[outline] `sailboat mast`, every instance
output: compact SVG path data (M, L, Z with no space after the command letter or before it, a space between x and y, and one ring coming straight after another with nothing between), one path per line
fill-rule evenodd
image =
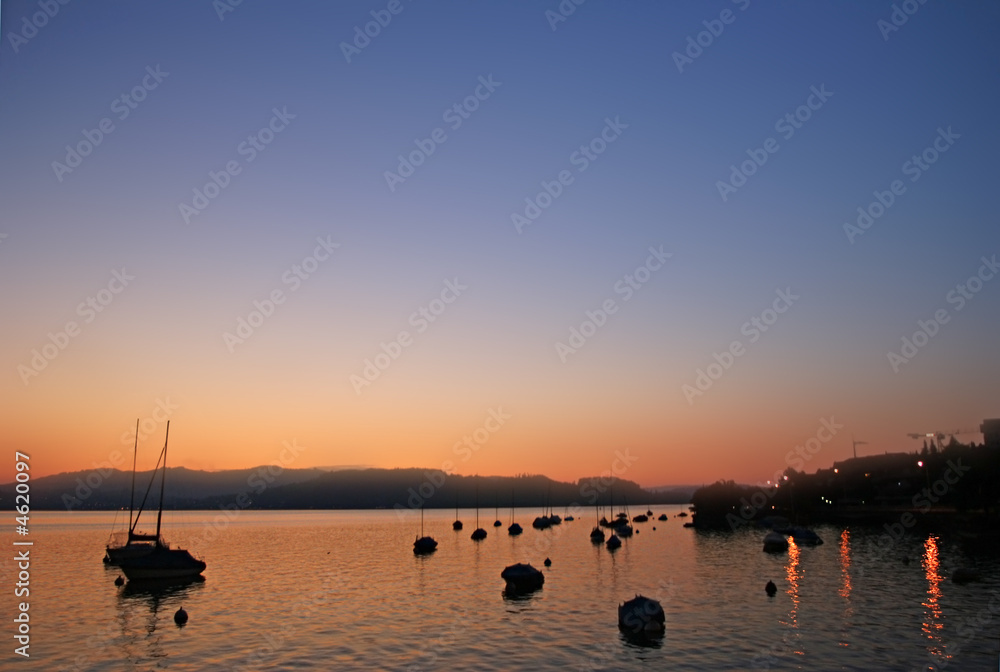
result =
M134 494L135 475L136 465L137 445L139 426L139 420L137 417L135 440L133 458L133 468L132 481L130 495L130 511L129 532L131 535L133 522Z
M163 452L163 472L161 480L161 488L156 530L157 542L155 543L159 544L163 504L164 491L165 487L166 465L167 449L169 434L169 420L167 421L165 442Z

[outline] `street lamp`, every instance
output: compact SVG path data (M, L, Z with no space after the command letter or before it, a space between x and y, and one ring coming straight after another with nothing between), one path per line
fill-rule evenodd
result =
M929 473L929 465L926 469L923 461L920 460L917 463L918 467L923 469L928 490L930 490Z

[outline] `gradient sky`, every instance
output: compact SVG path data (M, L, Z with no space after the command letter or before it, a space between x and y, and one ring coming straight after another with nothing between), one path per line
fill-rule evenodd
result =
M612 469L618 450L631 456L622 476L645 485L767 479L830 418L842 426L805 467L810 471L851 455L852 433L867 453L919 449L906 433L977 429L983 418L1000 416L1000 280L989 281L961 308L947 296L1000 250L996 203L1000 134L997 122L1000 6L927 2L891 33L893 2L585 2L563 21L552 22L559 2L252 2L223 13L204 1L67 3L35 32L24 24L40 11L38 2L5 1L0 8L0 257L2 481L12 480L14 450L29 453L35 476L85 468L130 451L135 418L145 420L138 464L152 467L170 414L171 466L221 470L274 462L293 439L305 449L289 466L441 467L448 459L461 474L543 473L567 481ZM868 230L850 240L843 227L897 179L906 189ZM574 181L520 234L511 220L562 170ZM232 160L240 171L188 224L178 208ZM893 367L887 356L941 308L949 318L911 360ZM385 174L440 127L445 138L413 173L390 191ZM724 201L717 185L771 137L778 149ZM405 329L412 340L359 395L351 380ZM617 309L576 352L561 357L556 347L610 298ZM225 337L276 289L284 299L245 342L228 346ZM746 350L698 397L683 392L736 339ZM107 117L115 127L70 173L53 166ZM673 255L627 300L615 284L647 262L651 246ZM741 326L771 307L780 289L800 297L755 341ZM933 145L940 128L958 135L914 183L903 164ZM347 62L342 45L390 5L401 10ZM296 287L285 274L315 251L318 236L340 246ZM812 87L832 93L790 137L774 124L808 102ZM240 144L270 124L276 108L294 116L252 160ZM600 136L608 119L627 125L586 168L573 153ZM85 307L123 269L134 278L98 314ZM431 323L418 318L454 279L467 288ZM157 69L166 74L122 120L125 95ZM457 129L446 111L476 93L485 97ZM678 71L677 58L699 35L705 47ZM483 427L480 446L459 455L454 445ZM34 368L51 334L66 347ZM60 337L70 320L80 331Z

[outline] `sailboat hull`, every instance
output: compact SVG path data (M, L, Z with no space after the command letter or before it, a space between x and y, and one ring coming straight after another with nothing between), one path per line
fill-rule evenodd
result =
M158 547L144 555L126 559L119 564L123 572L129 580L168 579L185 578L197 576L206 568L206 563L193 557L187 550Z
M117 566L131 559L138 558L147 555L153 551L154 547L152 544L134 543L116 547L110 546L106 547L106 555L104 559L105 564Z

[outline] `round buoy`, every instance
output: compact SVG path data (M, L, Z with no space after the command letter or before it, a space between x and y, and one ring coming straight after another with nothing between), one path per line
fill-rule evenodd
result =
M769 580L765 586L765 590L768 595L773 597L777 592L777 588L773 581Z
M120 575L115 579L114 583L116 586L121 587L125 582L122 576Z
M179 608L174 615L174 620L177 625L181 625L185 624L188 620L188 614L183 608Z
M544 565L548 567L549 566L551 566L552 562L549 558L546 558L544 561Z
M654 531L657 529L656 526L653 526L652 529Z

